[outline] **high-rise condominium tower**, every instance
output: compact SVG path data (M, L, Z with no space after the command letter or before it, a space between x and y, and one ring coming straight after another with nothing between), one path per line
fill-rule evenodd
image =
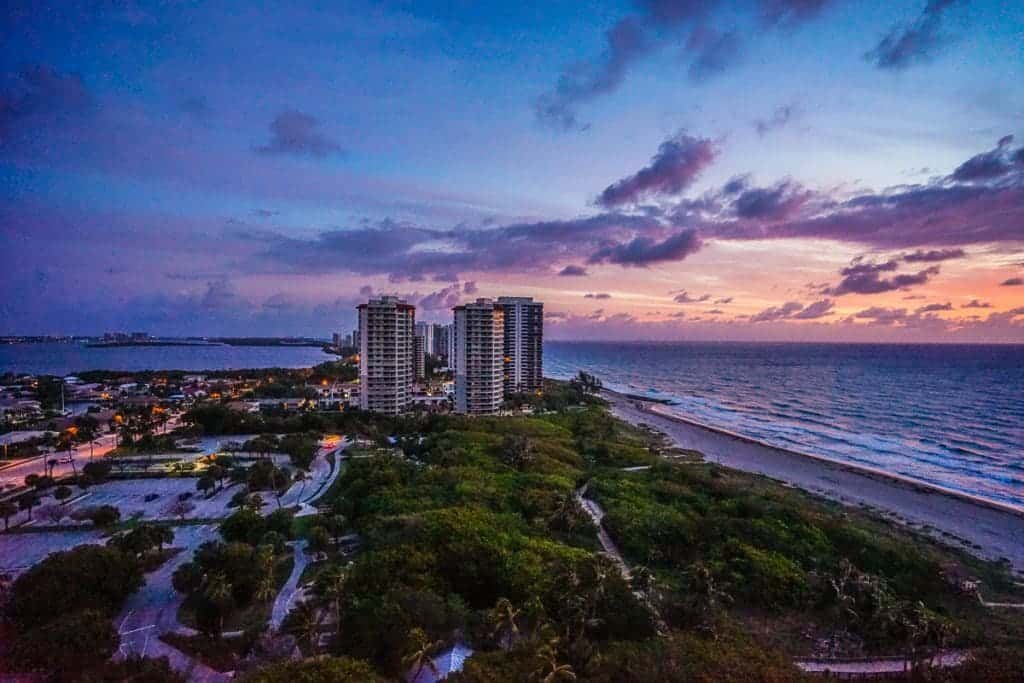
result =
M499 411L503 397L504 310L490 299L479 299L475 302L455 307L454 312L455 360L455 412L467 414L490 414Z
M543 378L543 303L534 301L531 297L498 297L497 304L504 311L504 394L536 391L542 388Z
M415 307L395 297L385 296L358 306L359 320L360 406L364 410L396 415L406 410L411 399L414 376L414 339Z

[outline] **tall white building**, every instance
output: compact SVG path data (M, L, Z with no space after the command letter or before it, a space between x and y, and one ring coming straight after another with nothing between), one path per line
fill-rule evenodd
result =
M416 336L423 338L424 353L428 355L435 355L439 352L435 347L435 328L440 327L434 323L416 322Z
M396 415L406 410L411 401L414 376L414 339L415 307L396 297L384 296L358 306L359 324L360 407L364 410Z
M455 369L455 410L459 413L475 415L496 413L500 408L504 392L503 370L504 338L504 310L490 299L478 299L476 302L454 307Z
M498 297L497 304L504 312L504 391L506 395L515 393L532 392L542 389L543 384L543 303L534 301L531 297Z

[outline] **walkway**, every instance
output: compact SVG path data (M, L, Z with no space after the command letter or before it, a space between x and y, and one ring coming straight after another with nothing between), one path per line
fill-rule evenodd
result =
M589 486L589 481L574 492L576 499L597 527L599 540L605 553L618 565L624 577L628 581L632 576L628 565L610 536L603 527L602 522L605 512L598 503L585 497L586 492Z
M291 608L298 588L298 583L311 557L305 551L307 540L301 540L290 544L294 550L293 556L294 560L291 574L288 579L275 598L269 624L269 629L274 632L278 631Z
M827 675L839 678L865 678L904 673L913 669L914 661L903 658L881 658L872 660L822 660L818 659L798 660L794 662L797 667L807 673ZM970 654L963 651L950 650L941 652L933 657L920 661L932 668L950 668L958 666L970 659Z

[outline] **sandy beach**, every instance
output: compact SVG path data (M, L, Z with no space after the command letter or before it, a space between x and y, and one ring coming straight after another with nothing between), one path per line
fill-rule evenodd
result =
M602 394L617 417L633 424L644 423L665 433L678 447L700 451L708 461L751 473L761 474L846 505L870 507L879 513L902 524L911 525L950 545L958 546L987 559L1009 559L1017 573L1024 574L1024 512L960 494L875 472L775 447L667 414L665 406L641 401L606 390Z

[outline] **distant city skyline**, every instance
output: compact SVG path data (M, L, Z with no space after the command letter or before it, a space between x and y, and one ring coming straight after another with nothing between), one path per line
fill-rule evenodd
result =
M531 296L544 302L545 339L796 341L1024 342L1024 104L1021 2L945 0L858 3L836 0L551 2L486 5L435 2L267 3L247 8L138 2L98 9L88 2L16 2L0 11L4 47L0 56L0 335L82 334L142 330L157 336L329 336L357 328L356 305L385 293L417 306L416 321L451 323L453 307L484 297Z

